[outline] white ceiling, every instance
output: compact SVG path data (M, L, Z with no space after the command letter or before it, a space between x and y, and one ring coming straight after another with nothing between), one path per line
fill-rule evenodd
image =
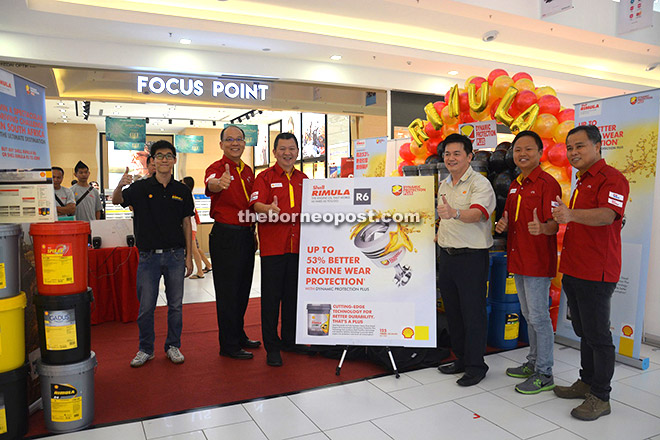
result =
M609 0L574 0L574 9L540 20L538 0L336 0L330 1L292 0L189 0L183 3L171 0L4 0L0 22L0 60L28 63L210 75L233 74L259 74L296 82L310 82L444 94L449 87L474 75L486 76L493 68L502 67L513 73L526 70L534 77L536 85L550 85L557 90L564 105L595 98L660 87L660 68L646 72L646 66L660 61L660 12L653 13L653 27L620 36L616 36L616 2ZM497 29L499 37L489 44L481 40L483 33ZM189 38L193 44L183 47L178 39ZM328 57L339 53L343 59L333 62ZM455 77L446 74L453 69L459 72Z

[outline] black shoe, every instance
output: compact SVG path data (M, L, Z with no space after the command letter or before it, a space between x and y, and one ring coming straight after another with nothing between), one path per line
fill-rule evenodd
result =
M450 364L439 366L438 369L441 373L446 374L450 374L463 373L465 370L465 368L459 364L456 361Z
M253 353L241 349L237 351L230 353L222 351L219 352L220 356L224 356L236 359L244 360L253 358Z
M267 353L267 364L268 366L279 367L283 365L283 364L280 352L279 351L277 352L271 352Z
M243 341L239 345L243 348L250 348L252 349L257 348L261 346L261 341L255 340L248 340L250 339Z
M477 384L483 380L486 374L482 375L474 376L467 373L465 373L461 378L456 381L458 385L467 387L468 386L472 386Z

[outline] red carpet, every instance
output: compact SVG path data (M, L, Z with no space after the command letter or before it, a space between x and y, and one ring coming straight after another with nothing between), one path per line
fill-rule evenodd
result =
M354 380L385 373L384 369L368 361L346 361L339 376L334 375L338 360L282 352L284 366L279 368L267 367L264 347L253 350L255 357L251 360L235 360L219 356L215 302L184 305L184 324L181 350L186 359L183 365L174 365L166 357L162 347L166 336L166 307L158 307L156 313L156 358L140 368L134 369L128 365L138 349L138 331L136 323L109 322L94 326L91 333L92 347L98 359L98 366L95 376L95 414L93 425L100 425L150 417L202 407L222 404L308 389L335 383ZM261 339L259 298L250 299L245 322L247 335L253 339ZM28 435L32 436L46 433L43 410L30 416L30 427Z

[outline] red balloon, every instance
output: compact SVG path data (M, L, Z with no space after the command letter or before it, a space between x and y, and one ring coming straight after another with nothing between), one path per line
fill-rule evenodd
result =
M518 109L513 105L509 108L508 113L508 114L514 118L516 118L522 111Z
M508 77L508 73L505 70L501 69L494 69L494 70L490 72L487 79L490 85L492 86L494 80L499 77L503 75L507 75Z
M567 109L569 108L562 110L558 113L557 118L559 122L559 123L563 122L567 120L574 120L575 118L574 110L572 109Z
M441 113L443 108L446 107L447 103L445 102L437 101L433 103L433 105L439 116Z
M405 160L401 162L398 167L398 171L400 176L403 176L403 172L402 170L404 166L411 166L415 165L412 161L406 160Z
M410 149L411 145L410 143L406 143L402 145L401 146L399 150L399 156L406 161L410 161L414 160L415 156L411 151Z
M548 152L551 147L554 146L554 141L551 139L546 138L542 138L543 148L543 154L542 152L541 162L544 162L548 160Z
M527 90L523 90L518 93L514 99L512 107L519 111L519 113L524 111L532 105L537 102L537 98L534 92Z
M573 168L570 164L566 166L565 171L567 178L567 179L570 183L571 177L572 179Z
M556 143L548 152L548 159L552 165L559 167L565 167L569 165L569 162L566 155L566 145L563 143Z
M433 137L428 140L427 149L429 153L429 155L437 155L438 153L438 146L442 141L442 137Z
M469 111L461 112L459 116L460 118L460 122L458 123L468 123L477 121L472 117L472 116Z
M446 93L444 98L444 102L446 105L448 104L450 100L450 96L452 89L450 88Z
M482 83L487 81L485 78L481 77L475 77L471 79L470 82L471 83L475 84L477 89L479 89L480 88Z
M431 138L441 136L441 129L437 130L436 130L431 122L428 122L425 126L424 130L427 135Z
M525 78L526 78L533 81L532 77L527 73L525 72L519 72L514 75L513 75L512 79L514 82L514 83L520 79Z
M557 116L561 108L559 99L552 95L544 95L539 98L537 102L539 106L539 114L548 113Z
M461 113L465 112L469 112L469 104L468 93L464 92L459 94L459 108Z
M501 98L497 98L492 104L490 108L490 114L493 119L495 119L495 113L501 101Z

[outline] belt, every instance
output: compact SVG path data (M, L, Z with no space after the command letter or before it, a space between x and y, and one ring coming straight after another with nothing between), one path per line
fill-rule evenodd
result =
M237 225L220 223L221 222L216 222L215 221L214 226L222 227L228 229L236 230L241 231L253 231L254 229L254 225L248 226Z
M151 253L160 254L168 252L177 251L175 250L184 249L181 247L174 247L176 248L158 249L154 249L139 251L142 252Z
M467 248L449 248L441 247L442 250L449 255L458 255L463 254L474 253L482 250L481 249Z

